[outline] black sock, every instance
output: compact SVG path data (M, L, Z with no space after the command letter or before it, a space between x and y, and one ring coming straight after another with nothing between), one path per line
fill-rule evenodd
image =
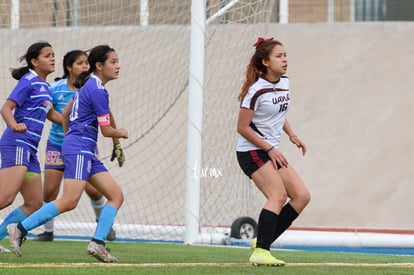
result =
M105 242L101 240L98 240L94 238L93 238L90 240L99 244L105 245Z
M22 237L25 237L27 234L27 230L25 229L24 228L20 223L17 225L17 228L21 231L22 235Z
M256 247L264 249L269 250L272 242L273 235L278 223L278 219L279 217L277 214L266 209L262 209L262 210L259 216L258 225L257 242Z
M287 230L292 223L298 216L299 215L293 207L288 203L282 209L279 215L279 221L276 228L272 239L272 243L285 231Z

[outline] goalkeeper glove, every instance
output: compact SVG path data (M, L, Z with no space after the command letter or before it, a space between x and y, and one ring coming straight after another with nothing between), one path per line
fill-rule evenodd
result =
M113 161L116 157L117 158L119 166L121 168L125 161L125 156L121 147L121 144L114 144L111 159L109 160Z

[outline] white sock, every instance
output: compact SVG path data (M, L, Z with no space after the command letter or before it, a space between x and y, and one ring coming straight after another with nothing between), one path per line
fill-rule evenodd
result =
M91 200L91 205L95 213L96 219L98 220L100 214L102 209L105 205L107 201L105 197L103 196L102 195L101 199L94 201L95 200Z
M53 232L54 230L54 221L53 219L44 224L44 228L45 230L43 231L48 232ZM43 202L43 204L47 204L49 202Z

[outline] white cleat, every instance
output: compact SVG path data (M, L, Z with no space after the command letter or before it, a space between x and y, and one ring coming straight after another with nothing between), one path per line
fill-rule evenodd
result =
M96 243L97 242L91 241L90 242L87 249L87 251L88 255L92 256L99 260L100 261L107 263L114 263L118 262L118 259L110 254L105 245Z

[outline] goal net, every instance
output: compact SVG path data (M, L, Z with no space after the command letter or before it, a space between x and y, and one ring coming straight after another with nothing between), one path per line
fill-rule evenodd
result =
M87 50L98 44L108 44L116 50L120 59L121 71L118 79L107 84L110 97L110 105L118 126L128 128L130 139L120 140L126 156L126 162L122 168L110 160L112 149L112 140L99 137L100 157L124 192L125 200L114 223L118 240L139 240L182 241L185 228L186 159L187 143L188 98L191 0L121 0L117 1L73 0L38 1L24 0L0 0L0 38L2 42L0 80L0 102L4 102L17 82L11 77L9 69L21 66L17 59L24 54L29 45L40 40L45 40L52 44L56 58L56 72L48 76L49 83L56 77L63 75L62 60L66 52L75 49ZM217 242L212 236L217 232L229 232L229 228L235 219L242 216L256 217L264 201L256 189L241 171L235 158L236 124L239 103L236 99L242 84L245 69L253 50L252 45L258 36L273 35L270 23L277 21L277 1L265 0L248 1L206 0L205 71L203 95L202 162L194 171L201 181L200 206L200 232L207 242ZM55 235L83 237L89 237L93 234L96 223L89 199L85 193L75 210L63 214L55 219ZM43 168L46 141L50 123L46 123L38 155ZM20 194L12 205L0 211L1 220L14 208L23 203ZM6 126L1 119L0 126L2 132ZM41 229L37 229L31 233L39 233Z

